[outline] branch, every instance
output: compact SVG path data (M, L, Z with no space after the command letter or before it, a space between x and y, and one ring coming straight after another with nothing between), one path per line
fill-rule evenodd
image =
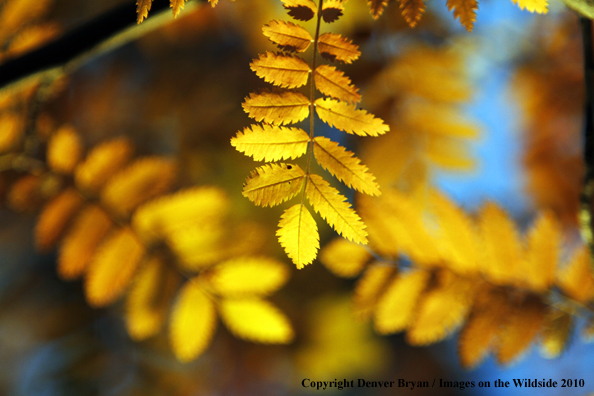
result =
M63 73L69 73L76 69L86 62L102 53L112 50L144 35L171 20L169 8L169 0L154 0L149 18L139 25L136 24L136 6L135 1L130 1L102 14L41 47L12 60L0 65L0 92L6 89L14 88L34 78L45 77L52 79ZM186 4L186 12L198 3L206 0L195 0Z

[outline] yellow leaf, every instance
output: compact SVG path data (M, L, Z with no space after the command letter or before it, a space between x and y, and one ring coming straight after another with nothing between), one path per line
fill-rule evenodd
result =
M569 263L560 270L557 275L557 283L562 290L570 297L582 303L590 302L594 297L594 274L592 270L591 259L590 253L587 246L581 246L573 255Z
M188 362L194 359L203 353L210 343L216 328L216 313L214 303L204 292L198 282L194 280L189 280L181 289L171 315L170 328L170 338L173 351L178 360L184 362Z
M382 14L384 10L384 9L388 4L388 0L367 0L367 3L369 7L370 11L371 14L374 19L378 19Z
M223 220L229 209L229 201L225 192L217 187L202 186L183 190L174 194L153 200L143 205L134 213L132 221L133 228L145 243L151 243L163 239L177 231L206 224L217 225Z
M149 157L136 161L110 179L101 193L101 201L120 215L125 217L130 215L132 211L141 204L168 191L172 186L176 176L177 168L173 161L159 157Z
M218 4L218 0L208 0L211 5L213 8Z
M302 27L291 22L273 20L268 24L263 26L263 34L281 49L285 51L292 51L302 52L306 50L313 40L309 32Z
M52 136L48 144L47 153L47 162L51 169L59 173L71 174L80 160L82 155L83 147L79 136L74 128L70 126L63 126Z
M414 321L407 331L407 341L412 345L426 345L440 341L448 335L463 323L472 306L474 294L476 290L476 280L458 277L450 272L439 272L438 286L430 290L420 299L417 313Z
M320 255L320 261L335 275L346 278L355 277L361 272L371 257L371 255L363 246L352 243L342 238L336 238L325 246Z
M158 332L165 320L171 303L180 281L180 277L178 273L168 267L159 256L153 256L144 263L133 281L126 299L126 326L131 338L137 341L143 340L152 336Z
M137 0L136 4L137 6L137 23L140 24L144 19L148 17L148 14L151 8L152 2L154 0Z
M295 123L304 120L309 114L309 109L310 103L308 98L301 93L289 91L284 91L276 93L264 91L260 93L253 93L243 101L243 109L251 118L268 123L279 125Z
M314 140L314 154L316 159L321 166L348 186L367 194L374 196L380 195L381 193L373 175L369 171L365 165L361 164L359 159L351 152L346 150L336 143L324 137L316 137Z
M339 19L343 14L344 8L342 0L327 0L323 2L322 11L322 16L323 20L327 23L331 23Z
M463 142L458 139L452 139L451 137L437 136L426 136L424 152L426 159L434 165L447 170L458 171L458 172L469 171L476 167L475 160L468 154L468 148Z
M250 127L244 128L243 132L238 132L237 136L231 139L231 145L241 152L252 157L257 161L263 160L267 162L285 159L295 159L305 154L308 146L309 138L308 134L300 128L294 128L277 126L265 124L263 125L255 124Z
M274 206L293 198L301 190L305 174L299 166L281 163L277 164L275 163L262 166L253 171L246 181L242 194L258 206Z
M358 92L358 88L354 86L349 78L341 71L332 66L326 65L321 65L316 68L314 76L316 88L323 94L348 103L356 103L361 100L361 96Z
M450 12L454 8L453 14L454 18L458 18L462 26L465 27L468 32L472 31L474 22L476 21L476 11L478 8L478 0L447 0L446 4Z
M25 175L13 183L6 196L6 204L12 211L21 212L30 211L37 208L37 207L42 201L41 188L43 181L41 177L34 175Z
M482 237L483 266L482 270L493 282L500 285L507 284L512 284L517 281L519 270L523 267L522 258L522 248L517 228L515 224L502 209L492 203L488 203L482 208L479 220Z
M259 77L264 79L268 83L285 88L296 88L306 84L311 70L308 64L302 59L296 56L279 53L278 54L268 51L253 61L250 65L251 70L255 72Z
M417 101L406 106L406 111L402 114L404 122L410 127L428 134L431 139L440 137L464 139L476 139L479 135L479 129L460 113L460 109L450 103L438 103L428 101ZM424 58L429 62L436 59ZM426 114L431 114L432 116L428 118Z
M227 328L236 336L249 341L271 344L283 344L291 342L294 336L293 330L288 320L281 311L267 301L259 299L250 299L230 300L226 299L220 302L220 315Z
M502 324L505 322L509 310L509 306L503 293L492 290L487 290L484 295L488 298L479 301L474 309L472 314L460 332L458 349L461 365L468 369L475 367L483 361L495 344Z
M405 20L409 25L409 26L414 28L416 26L425 10L425 5L423 0L399 0L400 4L401 13Z
M419 298L425 289L430 278L430 274L428 271L415 269L397 275L387 288L385 293L379 299L374 315L374 326L377 332L384 335L399 332L409 327L413 320Z
M377 136L385 133L389 131L389 126L384 123L381 119L376 117L362 109L356 109L356 105L350 105L346 103L326 98L321 98L315 101L316 111L321 120L338 129L351 134L356 134L360 136Z
M514 361L523 353L524 353L538 335L543 326L546 312L546 308L540 300L536 298L528 298L516 307L508 314L506 322L499 338L499 343L496 354L497 360L501 365L506 365Z
M530 12L534 13L545 14L548 12L548 0L511 0L516 4L517 4L519 8L523 10L526 9Z
M130 283L145 252L145 248L138 240L136 236L130 228L126 227L116 231L103 242L88 267L85 280L85 289L87 300L91 306L100 307L111 304L123 294Z
M316 14L317 10L316 3L311 0L282 0L284 8L288 10L288 14L295 19L302 21L307 21L311 19Z
M81 276L85 271L102 240L113 226L113 222L107 214L96 205L89 205L82 210L75 220L64 240L60 248L58 263L58 273L61 278L67 280L75 279Z
M357 282L355 286L353 300L353 309L355 316L361 319L367 319L371 317L380 298L385 291L391 278L395 273L397 269L393 266L377 262L368 266L362 276Z
M343 237L356 243L367 244L367 233L365 230L365 225L361 219L344 197L337 190L332 187L321 177L314 174L310 174L305 193L314 210L320 214L327 222L331 226Z
M547 316L546 323L541 336L541 341L540 350L543 356L550 359L558 357L565 349L569 341L572 328L572 316L569 314L556 309L552 309Z
M264 257L241 257L231 259L219 264L206 273L202 275L214 292L224 297L240 297L248 295L267 295L279 289L288 279L289 273L286 267L281 263L275 260Z
M550 289L554 282L557 263L560 255L560 251L561 229L552 212L544 212L535 222L528 235L528 240L526 256L526 265L523 280L533 290L537 292L544 292Z
M101 189L107 181L123 167L127 164L133 153L134 149L131 142L126 138L117 138L101 144L92 149L83 162L76 167L75 177L75 181L78 187L93 194L98 194Z
M37 249L42 252L47 252L53 248L65 230L73 216L77 213L83 203L83 198L75 189L71 188L62 192L45 206L40 215L35 230L35 240Z
M223 242L226 235L223 232L223 227L219 224L212 224L208 223L179 229L167 236L167 244L179 258L179 264L185 269L192 271L196 271L209 266L227 257L230 250Z
M0 135L0 153L9 151L16 147L22 135L24 124L19 116L15 113L7 111L0 113L0 129L2 132Z
M306 207L302 204L297 204L285 210L278 225L279 228L276 233L282 246L289 258L291 258L294 264L300 269L309 264L315 259L319 246L319 236L317 226L315 221Z
M15 37L11 41L9 46L5 53L7 57L15 57L30 51L42 45L58 35L59 29L57 25L51 24L45 24L43 25L38 25L27 27Z
M323 57L332 61L340 61L349 64L356 60L361 54L357 45L353 44L352 41L338 34L330 33L325 33L319 36L318 47L318 51Z
M186 0L170 0L170 6L172 9L172 13L174 17L177 17L180 11L180 10L184 8L184 4Z

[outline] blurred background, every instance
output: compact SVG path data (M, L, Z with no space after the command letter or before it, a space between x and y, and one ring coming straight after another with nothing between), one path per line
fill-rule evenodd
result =
M190 364L179 363L171 353L165 330L148 341L133 342L126 333L121 302L104 309L92 309L85 301L82 282L64 282L56 275L56 253L40 255L34 252L33 231L36 213L18 214L4 208L0 213L0 393L8 395L254 395L312 394L318 391L301 387L302 379L430 380L473 381L520 378L585 379L585 388L537 390L544 395L585 395L594 391L594 349L575 335L562 357L548 361L534 349L511 367L498 367L493 358L469 372L458 365L455 334L448 340L426 348L408 347L402 335L378 336L369 323L358 323L349 312L353 281L337 278L317 262L298 272L284 255L273 234L283 208L258 208L241 195L243 181L256 164L229 145L230 138L251 123L240 104L249 93L265 86L248 67L259 52L276 50L261 33L261 26L273 19L289 19L279 0L221 0L216 8L200 4L139 39L89 61L66 78L65 85L41 110L57 124L70 123L81 133L87 149L113 136L128 136L136 143L138 155L157 154L177 157L180 167L179 186L216 185L228 191L235 217L257 222L264 228L264 251L287 263L292 274L289 283L270 299L292 319L297 339L289 346L263 346L234 339L221 325L206 353ZM326 29L346 35L361 47L362 59L342 68L363 93L362 107L387 120L392 131L384 137L357 140L319 124L319 130L357 152L382 185L418 194L435 185L471 213L489 199L507 209L523 230L540 209L551 209L560 217L570 244L576 241L576 213L582 175L583 70L579 19L560 3L553 2L547 15L530 14L507 0L481 1L473 33L468 33L442 4L431 2L417 28L409 28L393 1L377 21L372 20L364 0L347 0L344 16ZM54 0L26 23L48 26L47 38L62 34L124 1L89 2ZM414 389L414 394L532 395L532 389ZM437 132L426 120L441 112L465 132ZM393 394L407 389L357 389L325 390L345 394ZM322 246L335 235L328 226L320 224ZM22 52L5 51L2 62Z

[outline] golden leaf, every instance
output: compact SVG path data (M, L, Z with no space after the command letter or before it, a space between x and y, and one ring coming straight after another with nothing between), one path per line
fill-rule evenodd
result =
M308 64L302 59L296 56L289 55L280 53L278 54L268 51L253 61L250 65L251 70L255 72L259 77L264 79L268 83L285 88L296 88L306 84L311 70Z
M569 341L572 328L572 316L569 314L553 308L548 314L541 338L540 350L543 356L551 359L559 356L565 349Z
M184 362L188 362L194 359L203 353L210 343L216 328L216 313L214 303L204 291L196 280L189 280L181 289L171 315L170 328L170 338L173 351L178 360Z
M110 179L101 193L101 201L122 216L129 216L136 207L145 202L168 191L172 186L176 176L177 168L173 161L159 157L148 157L136 161Z
M5 53L7 57L15 57L30 51L40 46L55 37L56 37L60 29L56 25L50 24L31 26L26 28L12 39Z
M247 295L267 295L279 289L288 279L289 273L286 267L281 263L275 260L263 257L239 257L222 262L202 276L215 293L224 297L241 297Z
M293 330L288 320L281 311L267 301L253 298L255 299L248 299L232 300L226 299L220 302L220 315L227 328L236 336L249 341L274 344L283 344L291 342L294 336Z
M361 319L366 319L370 318L380 298L386 290L390 280L397 270L394 266L387 265L377 262L369 265L361 277L357 282L355 286L353 300L353 309L355 316Z
M83 204L83 197L74 189L70 188L62 192L45 206L40 215L35 228L35 240L37 249L42 252L47 252L53 248L62 235L71 219Z
M131 142L126 138L117 138L112 140L105 142L93 148L82 163L77 166L75 173L75 181L78 187L93 194L98 194L105 183L123 167L127 164L133 153L134 149Z
M184 9L184 4L186 0L170 0L170 7L172 8L172 12L174 17L177 17L181 9Z
M137 9L137 23L140 24L144 19L148 17L148 14L151 8L152 2L154 0L138 0L136 1Z
M0 11L0 43L3 43L23 26L32 22L46 13L48 9L51 5L52 1L48 0L17 0L15 1L10 1L5 3Z
M552 212L543 212L536 221L528 235L528 239L524 274L523 281L529 285L531 289L537 292L544 292L548 290L554 282L557 263L560 255L560 251L561 229Z
M519 8L523 10L526 9L530 12L534 13L545 14L548 12L548 0L512 0L514 4L517 4Z
M0 135L0 153L9 151L16 147L22 135L24 124L20 117L15 113L7 111L0 113L0 129L3 131Z
M522 247L517 228L515 224L502 209L492 203L488 203L481 209L479 221L482 237L483 266L482 270L494 283L502 285L516 282L523 266L522 259Z
M42 178L35 175L25 175L14 182L7 194L6 199L6 203L9 208L14 211L19 212L31 211L31 210L36 209L42 200L40 188L42 183Z
M447 0L446 4L450 12L454 8L453 14L454 18L458 18L462 26L465 27L468 32L472 31L474 22L476 21L476 11L478 8L478 0Z
M389 126L384 123L381 119L376 117L362 109L356 109L356 105L350 105L346 103L326 98L320 98L315 101L315 105L316 111L321 120L334 127L342 131L352 134L356 134L360 136L377 136L385 133L389 131Z
M412 345L428 345L442 340L463 323L472 306L474 293L477 291L476 280L459 277L448 271L438 273L438 286L428 291L420 300L415 319L407 332L407 341Z
M307 208L302 204L297 204L285 210L278 225L279 228L276 233L282 246L289 258L291 258L298 270L309 264L315 259L319 246L319 237L317 225Z
M218 0L208 0L210 4L213 8L218 4Z
M582 303L588 302L594 298L594 274L592 270L591 259L590 253L587 246L581 246L573 255L570 261L557 275L557 283L562 290L570 297Z
M175 231L168 235L167 240L168 245L179 258L179 264L185 269L192 271L196 271L209 266L229 256L230 249L224 243L225 236L222 225L206 223L200 225L182 228Z
M47 162L51 169L59 173L71 174L80 160L82 155L83 148L82 143L78 134L74 128L70 126L62 126L51 138L48 144L47 153Z
M358 88L353 85L348 77L341 71L332 66L326 65L321 65L316 68L314 76L316 88L323 94L348 103L356 103L361 100L361 96L358 92Z
M314 154L316 159L321 166L348 186L364 193L374 196L380 195L381 193L373 175L369 171L365 165L361 164L359 159L352 152L348 151L336 143L324 137L316 137L314 140Z
M267 162L288 159L294 159L299 157L306 153L309 140L308 134L300 128L294 128L277 126L265 124L263 125L255 124L250 127L244 128L243 133L239 131L235 138L231 138L231 145L241 152L252 157L257 161L263 160Z
M325 33L319 36L318 47L318 51L323 57L332 61L337 60L349 64L356 60L361 54L357 45L353 44L352 41L338 34L330 33Z
M143 205L134 213L132 221L133 228L145 243L151 243L163 239L177 231L206 224L211 225L218 225L228 211L229 205L228 197L224 191L216 187L203 186L183 190L174 194L153 200Z
M85 292L89 305L96 307L107 306L119 298L125 291L133 277L145 252L145 248L138 240L131 228L126 227L118 230L106 238L89 264L85 279Z
M460 361L462 366L469 369L475 367L481 363L495 345L502 323L504 323L509 310L509 306L503 293L498 293L491 289L489 289L483 293L488 297L478 302L472 314L465 324L460 333L458 350Z
M274 20L263 26L263 34L281 49L285 51L292 51L302 52L306 50L313 40L309 32L302 27L291 22Z
M370 11L371 14L374 19L378 19L382 14L384 10L384 9L388 4L388 0L367 0L367 3L369 7Z
M385 293L380 298L374 313L374 327L377 332L384 335L399 332L410 326L414 317L419 298L425 289L430 278L430 272L423 270L414 269L396 276L387 288Z
M339 19L343 14L344 8L342 0L327 0L323 2L322 11L322 16L323 20L327 23L331 23Z
M275 163L262 166L254 170L247 179L243 189L242 194L258 206L274 206L293 198L301 190L305 174L299 166L281 163L277 164Z
M352 243L342 238L335 238L325 246L320 255L320 261L335 275L346 278L355 277L362 271L368 261L372 256L363 246Z
M278 125L289 124L298 122L308 117L310 103L308 98L301 93L289 91L284 91L276 93L264 91L260 93L253 93L244 100L243 107L244 111L252 118L256 119L256 121L262 121Z
M318 175L310 174L305 193L314 210L320 214L327 222L331 226L341 235L345 238L356 243L367 244L367 233L365 230L365 225L361 219L344 197L326 181Z
M528 298L519 305L515 306L513 310L508 314L506 322L499 338L499 343L496 354L497 360L500 364L505 365L510 363L517 359L533 342L541 330L544 322L546 311L545 307L539 298Z
M180 275L166 266L160 257L154 255L143 264L132 283L126 299L125 313L126 317L126 328L131 338L138 341L151 337L159 331L165 320L171 303L180 281Z
M113 226L113 222L107 214L102 209L95 205L89 205L81 210L81 211L74 221L60 248L58 263L58 273L61 278L67 280L75 279L81 276L85 271L95 253L97 248L105 236Z
M315 3L311 0L282 0L284 8L287 9L289 15L295 19L302 21L307 21L311 19L315 15L317 11L317 7Z
M401 13L405 20L409 25L409 26L414 28L416 26L425 10L425 5L423 0L399 0L400 4Z

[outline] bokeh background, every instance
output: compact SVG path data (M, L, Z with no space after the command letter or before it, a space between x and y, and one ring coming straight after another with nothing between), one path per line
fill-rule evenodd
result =
M533 348L521 361L509 367L499 367L491 357L476 370L466 371L457 362L455 335L432 347L414 348L406 344L402 335L383 337L373 333L370 323L359 323L352 317L349 303L354 281L337 278L317 262L299 271L289 263L273 235L281 210L256 207L241 195L242 183L255 164L230 146L229 139L251 122L240 106L245 96L264 85L248 67L257 53L275 49L261 33L261 25L273 19L288 19L280 2L272 0L221 0L217 7L198 6L139 39L93 59L71 74L63 90L42 109L59 123L70 123L82 134L86 148L111 137L124 135L133 138L139 154L174 155L181 164L180 186L217 184L230 194L236 217L258 222L266 231L265 251L291 265L292 280L271 299L290 316L298 336L289 346L264 346L236 340L221 326L207 352L189 365L177 362L170 351L166 331L146 342L133 342L125 331L121 302L105 309L91 309L85 301L81 282L63 282L56 276L56 254L36 255L32 235L36 214L16 214L4 208L0 213L0 393L8 395L303 395L321 392L301 387L302 379L432 380L469 381L522 378L585 378L585 388L541 390L510 389L346 389L338 391L345 395L365 394L512 395L585 395L594 391L594 349L576 334L562 357L548 361ZM438 186L471 213L487 200L495 201L510 212L521 228L526 228L539 209L550 208L562 219L570 244L576 241L576 212L583 166L580 159L584 93L579 18L559 3L551 2L549 15L537 15L522 11L509 0L481 1L473 33L466 32L441 3L432 2L417 28L408 28L393 1L379 20L373 21L363 0L348 0L344 17L330 28L349 36L362 47L362 59L343 69L363 91L363 106L386 119L394 131L372 143L343 137L326 128L323 133L334 137L362 156L382 184L415 191ZM476 132L452 142L444 138L447 154L424 146L422 119L430 116L417 104L418 86L444 92L462 92L451 104ZM89 2L54 0L37 20L53 24L57 32L65 32L123 2L116 0ZM406 70L406 81L391 81L389 70ZM322 226L322 245L334 236L329 228Z

